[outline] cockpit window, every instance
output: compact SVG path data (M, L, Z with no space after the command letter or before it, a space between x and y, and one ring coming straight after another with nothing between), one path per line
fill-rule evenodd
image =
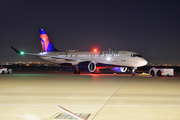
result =
M137 54L131 54L131 57L143 57L141 55Z

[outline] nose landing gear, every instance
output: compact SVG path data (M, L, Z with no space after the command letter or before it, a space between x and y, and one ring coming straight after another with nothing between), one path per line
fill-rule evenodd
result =
M132 76L135 76L136 71L137 67L136 68L132 68L132 74L131 72Z

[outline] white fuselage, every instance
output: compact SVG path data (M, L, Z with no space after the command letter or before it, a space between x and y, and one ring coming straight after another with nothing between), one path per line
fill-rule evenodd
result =
M93 61L99 63L115 65L121 66L134 67L139 67L143 66L147 64L147 61L141 56L137 53L129 51L99 51L95 52L89 51L67 51L63 52L46 52L38 53L44 55L57 56L55 57L48 57L40 56L40 58L41 58L48 61L56 63L73 63L71 64L76 65L80 62L87 61ZM64 59L66 58L72 58L70 59Z

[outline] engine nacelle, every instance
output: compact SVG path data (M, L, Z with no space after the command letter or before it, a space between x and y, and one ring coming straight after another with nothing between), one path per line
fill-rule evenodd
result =
M127 71L127 67L111 67L113 68L109 68L114 72L118 72L116 73L120 72L124 72L123 73Z
M94 72L96 68L96 66L95 62L91 61L86 61L88 62L80 62L77 66L78 70L83 71L85 71Z

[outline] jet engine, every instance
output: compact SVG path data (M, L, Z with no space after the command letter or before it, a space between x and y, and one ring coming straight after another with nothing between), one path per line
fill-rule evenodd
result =
M114 72L118 72L116 73L120 72L124 72L123 73L127 71L127 67L111 67L113 68L109 68Z
M80 62L77 66L78 70L83 71L85 71L94 72L96 68L96 66L95 62L91 61L86 61L88 62Z

